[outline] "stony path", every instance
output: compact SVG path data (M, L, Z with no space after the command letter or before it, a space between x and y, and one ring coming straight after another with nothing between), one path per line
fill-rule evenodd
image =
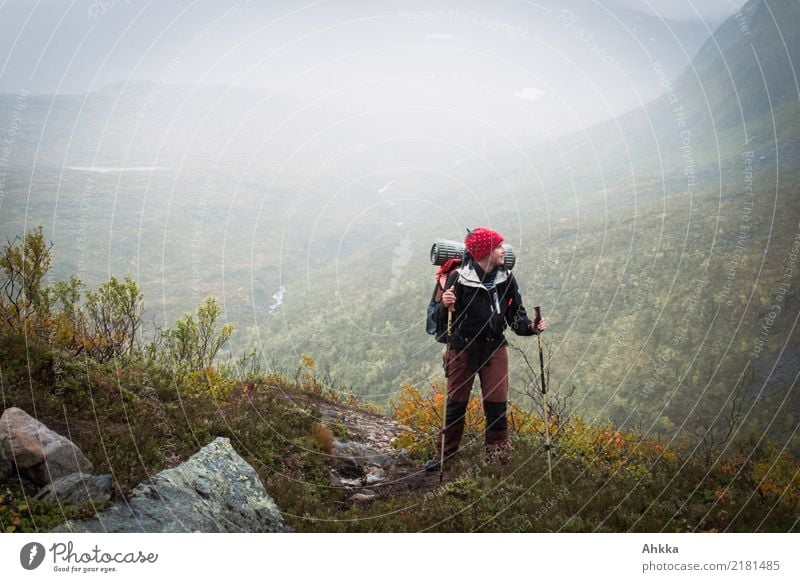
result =
M393 445L394 440L402 431L411 431L412 429L386 417L322 401L314 403L321 412L323 422L340 421L348 430L348 440L354 440L365 444L379 452L387 454L397 452Z
M439 486L438 473L424 473L421 462L410 461L393 446L394 439L401 433L412 429L384 416L357 409L307 395L289 394L283 396L305 407L311 406L319 412L321 422L329 426L337 422L343 424L348 432L346 442L336 441L331 466L331 485L344 486L353 494L341 504L344 509L354 503L365 503L381 497L414 491L419 493ZM377 456L370 456L368 449L372 450ZM347 455L355 455L352 459Z

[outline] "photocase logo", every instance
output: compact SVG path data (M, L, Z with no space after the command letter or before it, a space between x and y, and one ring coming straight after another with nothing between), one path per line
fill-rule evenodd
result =
M23 568L27 570L33 570L41 565L45 557L45 547L41 544L36 542L32 542L23 546L23 547L20 553L20 562Z

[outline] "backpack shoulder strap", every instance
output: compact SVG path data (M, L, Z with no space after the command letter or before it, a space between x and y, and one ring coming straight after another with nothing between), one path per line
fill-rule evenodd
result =
M441 266L439 270L435 275L437 283L434 288L433 298L431 299L437 302L441 300L441 295L446 289L449 282L454 273L458 275L458 268L461 263L461 259L449 259L445 264Z

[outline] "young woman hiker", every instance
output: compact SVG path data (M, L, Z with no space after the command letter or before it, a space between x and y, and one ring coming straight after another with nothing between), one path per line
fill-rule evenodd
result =
M509 326L517 335L530 336L543 332L547 327L545 320L533 321L529 318L524 307L516 278L504 266L503 236L490 228L479 227L466 234L465 245L469 256L460 267L451 273L444 286L445 290L434 314L441 330L447 328L448 313L452 308L451 323L444 360L445 374L447 378L447 397L443 436L437 440L437 456L425 464L426 471L440 470L442 460L452 456L458 450L464 430L466 411L475 376L479 375L486 424L485 433L485 445L488 458L506 462L510 446L506 414L509 390L508 385L508 353L504 330Z

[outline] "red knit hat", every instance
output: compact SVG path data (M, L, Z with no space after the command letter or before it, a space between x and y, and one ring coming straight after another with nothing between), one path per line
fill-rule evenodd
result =
M488 228L482 227L478 227L467 234L465 238L465 244L468 251L473 258L477 261L490 254L493 249L503 243L504 239L498 232Z

